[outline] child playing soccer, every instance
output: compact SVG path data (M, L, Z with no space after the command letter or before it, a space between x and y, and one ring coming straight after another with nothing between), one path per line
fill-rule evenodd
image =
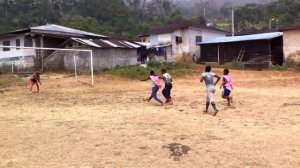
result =
M157 92L158 92L160 87L161 87L159 76L158 76L153 72L155 71L151 71L150 74L150 76L146 79L141 81L145 81L150 80L152 81L152 91L151 96L147 99L144 100L147 101L149 102L152 98L153 98L163 106L164 104L157 96Z
M214 109L214 113L213 116L217 116L216 115L218 112L218 110L217 110L214 98L215 89L215 85L219 82L220 78L219 76L212 72L211 73L211 68L210 66L206 66L205 71L202 75L200 80L201 84L204 80L205 81L206 87L207 98L206 101L206 110L205 108L204 113L207 113L208 111L209 105L211 104ZM218 78L217 79L214 83L214 78Z
M41 73L37 72L30 78L30 85L31 83L30 88L30 93L32 93L33 86L36 85L38 93L40 93L39 87L41 84L40 78L40 74Z
M159 77L164 80L165 84L165 88L162 91L163 96L165 97L166 101L165 103L167 103L171 105L173 104L171 96L171 90L173 86L172 83L173 81L171 75L168 73L167 73L166 69L162 69L161 71L162 75L162 77Z
M223 78L223 82L220 87L221 88L223 87L224 89L222 94L222 98L225 99L227 99L228 105L229 106L231 106L232 100L232 95L230 98L230 94L233 89L232 78L229 74L229 70L228 69L224 69L223 74L224 75Z

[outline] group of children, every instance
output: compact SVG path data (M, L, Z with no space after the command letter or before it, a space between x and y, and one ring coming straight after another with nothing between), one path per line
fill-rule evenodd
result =
M153 98L162 105L167 104L168 104L172 105L173 103L171 96L171 90L173 86L172 82L173 82L171 75L167 73L166 69L162 69L161 72L161 76L156 75L153 70L150 72L150 76L146 79L141 81L151 80L152 84L152 92L150 97L149 98L145 98L144 101L149 101ZM214 110L213 116L214 116L218 113L218 109L216 107L215 98L214 100L215 87L220 80L221 78L216 74L211 71L211 67L206 65L205 70L205 71L201 76L200 82L202 83L204 80L206 87L206 92L207 96L206 101L206 109L205 107L204 113L208 113L208 109L211 104ZM228 104L228 106L230 106L232 102L232 96L230 96L231 93L233 89L232 77L229 75L229 71L228 69L224 69L223 74L223 81L221 85L220 84L220 88L223 88L222 97L223 98L227 100ZM161 87L160 80L161 79L163 79L165 86L162 92L162 93L166 100L164 104L157 96L157 93Z
M207 113L208 113L208 109L210 105L211 104L214 110L213 116L216 116L217 112L218 114L218 110L216 107L215 98L214 100L215 87L220 80L221 78L217 75L211 71L211 67L210 66L206 66L205 68L205 72L202 75L200 80L201 84L204 80L206 87L206 92L207 96L206 101L206 107L204 111L202 112ZM224 69L223 74L223 81L221 85L220 84L220 89L223 88L222 97L222 98L227 99L228 105L229 106L231 105L232 101L232 96L230 96L231 92L233 89L232 77L229 75L229 71L228 69ZM218 79L215 82L214 78Z
M144 81L151 80L152 90L152 92L149 98L145 98L144 101L149 101L153 98L162 105L167 104L172 105L173 103L171 95L171 91L173 86L172 82L174 81L169 73L167 73L166 69L162 69L161 72L161 76L156 75L154 71L152 71L150 72L150 76L146 79L141 81ZM160 79L161 79L164 81L165 85L163 91L162 89L162 93L166 100L167 101L163 102L158 98L157 93L162 86L161 87Z
M151 94L149 98L145 98L144 101L149 101L154 98L154 99L162 105L167 104L172 106L173 102L171 95L171 91L173 87L173 80L170 74L168 73L167 73L166 69L162 69L161 72L161 76L156 75L154 71L151 71L149 77L143 81L151 80L152 90ZM218 110L216 107L215 98L214 100L215 87L220 80L221 78L216 74L211 71L211 67L206 65L205 70L205 71L201 76L200 82L202 83L204 80L206 87L206 92L207 96L206 101L206 107L204 111L202 112L207 113L208 113L208 109L211 104L215 112L213 113L214 117L218 112ZM224 69L223 74L223 81L221 85L220 84L220 88L223 88L222 98L227 99L228 105L229 106L231 105L232 101L232 96L230 96L231 92L233 89L232 78L229 74L229 70L228 69ZM39 89L41 84L40 78L40 74L41 73L37 72L30 78L30 93L32 93L33 86L36 85L38 93L39 93ZM165 85L163 90L162 91L163 96L165 97L166 101L164 102L158 98L157 93L162 86L160 82L161 78L164 81Z

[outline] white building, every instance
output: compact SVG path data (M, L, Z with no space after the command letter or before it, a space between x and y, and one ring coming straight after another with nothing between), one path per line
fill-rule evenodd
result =
M30 72L43 69L43 60L55 51L45 50L25 49L22 47L26 47L57 48L62 48L64 43L71 38L75 37L78 38L86 38L91 39L108 38L105 36L79 30L61 26L53 24L48 24L42 26L34 27L8 32L0 35L0 71L9 72Z
M211 39L219 37L225 37L227 32L218 29L213 27L208 27L204 25L194 24L187 22L169 26L155 30L150 33L150 43L152 48L156 48L158 50L157 54L162 61L173 61L177 57L185 55L190 55L199 58L200 56L200 47L196 45L197 43Z

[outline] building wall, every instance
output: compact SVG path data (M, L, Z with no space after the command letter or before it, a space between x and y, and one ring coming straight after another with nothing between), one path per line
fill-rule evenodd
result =
M182 56L184 52L187 52L188 50L188 39L184 34L186 35L186 32L183 32L183 30L179 29L174 32L173 31L172 38L172 54L173 54L175 58L179 56ZM182 37L182 43L176 43L176 36L181 37Z
M11 73L12 72L33 72L35 68L35 63L34 65L35 57L35 51L32 49L22 49L12 48L11 47L9 51L3 51L3 48L0 48L0 71L5 72ZM22 35L17 35L8 37L4 37L0 38L0 45L3 46L3 42L6 41L10 41L10 46L16 46L16 40L19 39L20 41L20 47L24 47L25 41L25 34L20 34Z
M158 35L150 35L150 45L153 46L158 45Z
M94 71L101 71L105 69L110 69L118 66L122 66L135 65L139 64L137 60L138 57L136 49L122 49L118 48L106 49L95 49L94 47L93 52ZM45 62L45 69L52 70L60 71L61 70L74 71L75 67L74 64L74 52L64 51L59 51L61 52L56 52L48 58ZM77 72L87 73L90 72L90 52L76 52L76 64ZM90 48L85 48L88 49Z
M181 56L185 53L188 53L195 56L200 57L200 46L196 45L196 38L197 36L201 36L203 41L211 39L218 37L225 37L226 35L225 33L221 32L213 31L209 30L205 30L194 28L190 28L186 29L183 29L175 31L172 35L172 39L173 53L175 56ZM180 44L176 44L176 36L178 36L182 37L183 41L184 42Z
M64 69L64 56L66 55L70 57L72 57L73 53L70 51L55 51L51 56L47 57L44 61L44 70L47 71L52 71L56 72L59 71L63 71Z
M31 73L35 71L35 65L34 60L35 62L35 57L33 56L28 56L26 57L22 57L8 58L0 59L0 72L9 73L27 73L25 72Z
M158 44L161 44L159 45L164 44L170 44L172 40L172 34L171 33L167 33L165 34L159 34L158 37Z
M0 59L7 58L11 58L25 56L33 56L35 52L34 51L33 49L22 49L10 48L10 51L3 51L3 48L0 48ZM19 39L20 39L20 46L23 47L24 47L24 35L16 35L18 36L14 36L5 38L0 38L0 46L3 46L3 42L6 41L10 41L10 46L16 46L16 40Z
M220 62L221 65L227 62L231 62L235 60L239 54L242 48L245 48L245 53L242 60L244 62L250 62L263 63L277 65L282 65L283 61L282 42L282 37L278 37L271 40L258 40L252 41L236 42L216 44L208 44L202 45L202 49L201 62ZM219 52L218 51L219 47Z
M296 51L300 51L300 42L299 44L300 38L300 29L296 30L288 30L283 32L283 39L284 55L285 59L288 58L289 55L295 53Z

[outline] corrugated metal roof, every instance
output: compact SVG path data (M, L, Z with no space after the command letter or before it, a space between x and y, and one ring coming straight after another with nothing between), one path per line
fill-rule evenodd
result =
M197 43L198 45L205 44L214 44L223 43L238 42L245 41L262 40L267 40L282 36L284 34L281 32L274 32L270 33L266 33L250 35L239 36L227 37L220 37L212 39L198 43Z
M164 44L154 45L150 46L150 48L156 48L167 47L173 45L170 43L166 44Z
M57 32L70 33L75 34L79 34L88 36L105 37L107 36L105 36L96 34L80 30L66 27L54 24L47 24L45 25L36 27L32 27L29 29L33 30L48 31Z
M45 24L47 25L40 26L17 30L2 34L2 35L9 34L14 34L19 33L30 32L44 34L48 34L61 36L72 37L86 37L107 38L107 36L97 34L84 31L76 29L66 27L54 24Z
M74 40L80 43L91 46L95 47L100 48L101 46L91 41L92 40L77 38L72 38L72 40Z
M132 47L137 48L142 47L138 45L127 41L124 41L125 44L126 42L126 44L131 46Z
M100 39L85 39L77 38L73 38L71 39L77 42L81 43L88 46L100 48L127 48L134 49L142 47L144 45L142 45L135 43L127 41L114 39L108 39L104 40Z

